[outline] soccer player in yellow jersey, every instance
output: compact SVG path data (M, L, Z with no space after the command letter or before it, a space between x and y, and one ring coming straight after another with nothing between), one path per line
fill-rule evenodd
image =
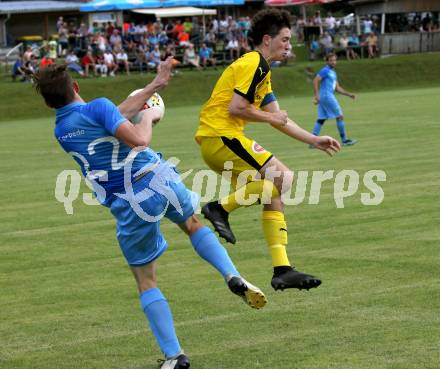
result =
M250 37L254 40L255 50L244 55L233 63L225 70L215 86L210 98L201 109L199 127L196 133L196 140L200 145L203 158L210 168L218 173L225 171L225 162L232 162L232 183L237 191L218 201L209 203L202 208L202 212L222 238L231 243L237 242L228 222L229 213L244 205L242 200L252 196L264 203L263 218L263 232L271 254L274 273L271 284L275 290L289 288L307 289L318 287L321 283L320 279L298 271L292 267L287 256L286 247L288 242L287 231L281 194L289 190L293 180L293 172L271 153L244 134L245 125L250 122L266 123L277 130L295 139L311 145L331 155L340 149L339 143L333 138L326 136L315 136L299 127L296 123L289 119L286 111L280 109L271 87L271 77L270 62L283 60L289 55L291 48L290 16L288 12L272 8L259 11L252 20Z

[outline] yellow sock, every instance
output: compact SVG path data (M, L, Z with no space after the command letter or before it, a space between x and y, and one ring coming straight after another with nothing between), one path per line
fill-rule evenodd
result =
M291 265L287 256L286 247L288 243L287 228L283 213L278 211L263 211L263 215L262 219L263 223L263 232L268 245L272 260L273 267L282 266L289 266Z
M280 196L279 192L275 185L271 181L265 180L259 180L257 181L252 181L243 186L236 191L227 196L220 200L222 207L229 213L233 211L242 206L249 206L255 204L258 200L266 198L269 199L275 197Z

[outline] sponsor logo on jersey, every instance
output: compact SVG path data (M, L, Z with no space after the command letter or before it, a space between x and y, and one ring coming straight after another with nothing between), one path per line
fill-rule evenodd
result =
M258 154L266 152L266 150L260 145L256 142L254 141L252 144L252 150L256 153Z

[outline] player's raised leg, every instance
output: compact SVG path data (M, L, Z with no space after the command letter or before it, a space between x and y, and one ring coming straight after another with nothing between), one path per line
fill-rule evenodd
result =
M257 309L264 307L267 302L265 295L261 290L244 279L240 274L233 263L224 247L220 243L215 234L206 226L199 221L195 215L191 215L184 223L180 223L179 226L189 237L194 248L198 255L218 270L225 280L231 292L239 296L251 307Z

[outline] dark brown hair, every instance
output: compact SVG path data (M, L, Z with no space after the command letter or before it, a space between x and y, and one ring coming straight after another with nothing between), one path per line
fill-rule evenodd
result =
M260 11L253 17L249 36L251 39L254 45L261 45L264 35L268 35L274 38L282 29L286 27L290 29L290 13L285 10L281 10L276 8L267 8Z
M334 57L338 56L334 53L332 52L327 54L326 54L324 59L326 60L324 61L330 61L328 60L332 57Z
M33 78L36 90L44 99L47 105L54 109L60 108L72 102L74 98L75 94L73 87L73 81L66 69L67 65L50 65L40 69L37 73L34 74Z

